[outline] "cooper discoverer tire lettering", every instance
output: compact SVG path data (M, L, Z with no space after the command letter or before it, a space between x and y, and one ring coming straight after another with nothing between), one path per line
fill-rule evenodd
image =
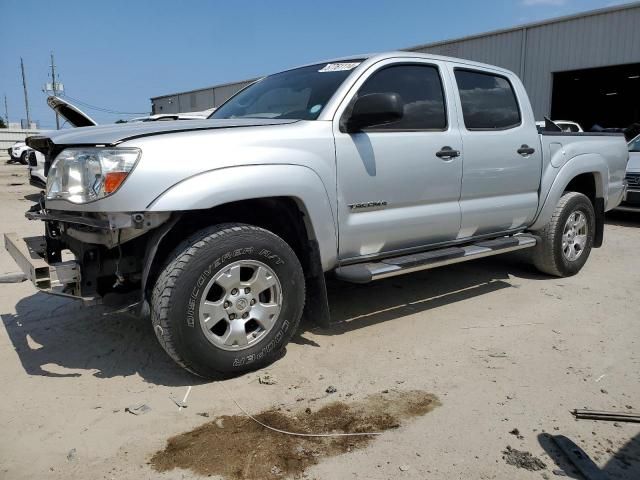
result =
M157 338L164 349L179 365L200 376L207 377L239 373L259 368L275 360L297 329L304 305L305 292L303 271L295 254L286 242L276 235L259 227L242 224L223 224L201 230L177 246L158 277L152 293L152 321Z

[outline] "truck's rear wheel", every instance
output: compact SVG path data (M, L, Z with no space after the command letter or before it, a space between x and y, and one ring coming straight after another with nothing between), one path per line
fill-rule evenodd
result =
M165 351L180 365L198 375L205 377L215 377L221 374L234 374L259 368L273 361L288 342L298 326L304 304L304 276L299 261L289 245L276 235L261 228L240 224L224 224L202 230L178 246L158 278L152 294L152 320L156 334Z
M541 230L533 232L541 238L540 242L535 248L533 254L534 265L541 271L548 274L563 277L574 275L579 272L586 262L588 258L593 245L595 230L595 215L593 205L585 195L577 192L566 192L561 198L548 224Z

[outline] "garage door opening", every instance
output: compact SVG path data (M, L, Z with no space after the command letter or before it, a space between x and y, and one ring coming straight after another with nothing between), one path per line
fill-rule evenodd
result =
M551 118L555 120L569 120L577 122L588 132L596 124L606 128L624 128L635 122L640 122L640 63L554 73Z

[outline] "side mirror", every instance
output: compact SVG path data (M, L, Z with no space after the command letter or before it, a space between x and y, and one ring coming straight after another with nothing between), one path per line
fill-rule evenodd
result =
M386 93L375 93L364 95L358 98L355 103L350 117L346 120L345 131L349 133L357 132L367 127L386 124L394 122L402 118L404 113L404 104L399 94L391 92Z

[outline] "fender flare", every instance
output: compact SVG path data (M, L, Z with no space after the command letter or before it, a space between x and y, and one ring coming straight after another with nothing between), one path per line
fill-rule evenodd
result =
M603 199L605 204L608 197L608 190L609 168L605 159L599 154L592 153L578 155L570 159L559 169L549 166L547 173L543 178L541 190L541 198L545 193L544 189L545 181L545 177L554 176L551 185L546 191L546 195L539 212L534 222L529 229L533 230L538 230L543 228L550 220L557 204L569 183L577 176L583 174L593 174L595 178L596 199L600 198Z
M147 211L184 211L208 209L236 201L274 197L288 197L293 199L306 216L308 235L318 243L321 263L324 271L332 269L337 264L337 228L334 209L324 183L317 173L309 167L290 164L270 164L266 165L245 165L219 168L201 173L185 179L166 190L151 202L147 207Z

